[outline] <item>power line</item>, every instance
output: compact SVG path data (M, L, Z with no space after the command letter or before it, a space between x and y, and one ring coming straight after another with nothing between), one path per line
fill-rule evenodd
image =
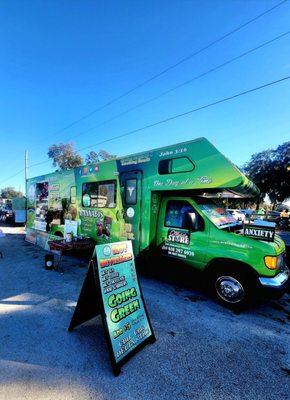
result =
M0 184L4 183L4 182L8 181L16 176L17 176L21 173L24 172L24 169L21 169L21 170L7 178L1 181L0 180Z
M43 161L30 165L29 168L35 167L41 165L45 164L46 163L51 162L51 159L50 159ZM76 151L78 151L77 149Z
M70 140L78 137L94 130L118 118L131 112L160 98L176 90L193 82L194 81L199 79L228 65L233 62L246 56L276 41L290 34L290 31L288 31L251 49L235 57L230 59L225 62L202 73L194 76L194 77L183 82L165 91L160 94L138 104L110 118L104 121L99 124L94 126L71 137Z
M225 98L220 99L215 101L196 108L190 110L164 119L144 126L113 137L99 142L92 145L83 147L76 150L78 152L83 151L102 144L131 135L156 126L176 119L196 112L216 105L220 104L251 93L282 82L290 79L290 75L280 79L264 84L230 96ZM52 160L47 160L39 163L33 164L29 167L37 166L48 162Z
M288 35L289 35L290 31L288 31L275 37L237 56L225 62L198 75L194 76L194 77L179 84L165 91L158 95L153 97L130 108L114 116L91 128L76 135L71 138L72 139L89 132L130 112L162 97L198 79L218 70L219 69L231 63L268 45ZM48 160L33 164L32 163L31 167L41 165L50 161L51 160ZM16 174L17 175L24 171L23 169ZM1 183L15 176L13 176L5 180L0 182Z
M158 73L147 79L143 81L134 87L128 90L116 97L112 99L76 120L67 125L54 133L52 136L56 135L68 129L82 121L90 117L94 114L100 111L132 93L142 87L163 75L180 65L213 46L219 43L225 39L230 36L266 15L279 7L289 0L282 0L282 1L262 13L242 24L218 38L211 42L205 46L197 50L173 64L164 69Z
M213 107L214 106L234 99L254 92L265 88L285 81L290 79L290 75L279 79L244 91L238 93L215 101L196 108L190 110L164 119L144 126L119 135L113 137L99 142L92 145L77 149L77 152L81 151L86 150L93 147L131 135L167 122L180 118L184 116L189 115L207 108ZM35 167L49 162L52 160L46 160L30 165L30 168ZM24 171L23 169L17 173L13 176L6 180L10 179L15 176Z
M216 101L190 110L167 118L145 126L125 133L89 146L84 147L77 150L78 151L83 151L101 144L127 136L131 135L144 130L173 120L193 113L222 103L236 98L245 95L279 83L286 80L290 79L290 75L275 81L270 82L260 86L247 90L225 98Z
M161 76L197 55L225 39L240 30L271 12L288 1L289 0L283 0L274 6L230 31L198 50L194 52L149 78L145 80L136 86L120 95L112 99L103 105L93 110L53 134L55 135L66 130L87 118L133 92ZM182 114L177 115L150 125L126 133L84 148L77 150L78 151L84 150L116 139L122 137L126 136L171 120L200 110L234 98L263 88L290 78L286 77L279 80L250 90L201 107ZM257 47L218 66L175 87L170 89L167 91L145 102L141 103L126 111L104 122L105 123L110 121L130 111L156 99L207 74L214 71L231 62L276 40L283 36L290 34L287 32ZM5 180L0 181L0 184L9 180L23 172L25 170L22 169ZM30 165L30 167L37 166L49 162L49 160Z

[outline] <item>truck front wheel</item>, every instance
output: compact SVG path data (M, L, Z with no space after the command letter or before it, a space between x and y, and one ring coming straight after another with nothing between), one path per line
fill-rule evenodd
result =
M223 305L234 310L239 310L245 307L252 300L253 296L253 282L252 277L247 274L236 271L216 271L211 274L210 283L211 292L216 300Z

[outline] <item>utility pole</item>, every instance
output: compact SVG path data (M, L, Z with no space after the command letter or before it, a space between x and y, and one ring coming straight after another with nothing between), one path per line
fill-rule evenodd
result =
M25 150L25 188L26 186L26 181L28 178L28 150Z

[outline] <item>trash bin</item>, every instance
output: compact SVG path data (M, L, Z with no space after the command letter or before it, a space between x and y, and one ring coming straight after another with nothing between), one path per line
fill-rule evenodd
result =
M50 270L54 269L54 255L52 254L46 254L45 257L45 269Z

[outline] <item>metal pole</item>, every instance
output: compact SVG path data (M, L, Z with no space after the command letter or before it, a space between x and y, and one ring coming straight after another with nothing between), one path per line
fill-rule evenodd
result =
M28 152L29 151L25 150L25 188L26 186L26 181L28 178Z
M25 202L26 214L25 223L27 220L27 187L28 171L28 150L25 150L25 177L24 190Z

